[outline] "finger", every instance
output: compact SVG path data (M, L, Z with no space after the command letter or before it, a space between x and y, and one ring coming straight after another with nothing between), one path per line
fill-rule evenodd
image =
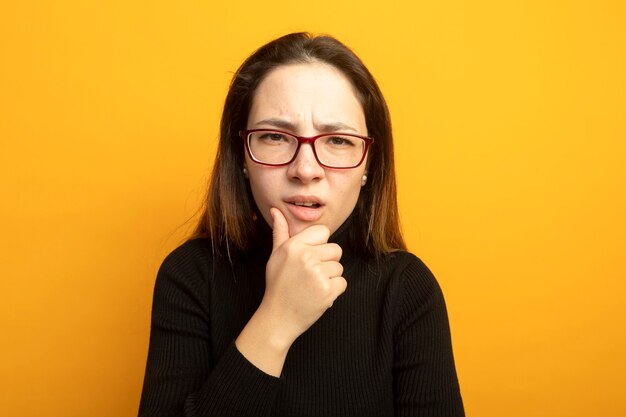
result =
M311 249L319 261L339 261L342 255L342 248L338 244L334 243L327 243L314 246Z
M326 226L322 225L314 225L308 227L296 235L298 240L306 244L311 245L321 245L327 243L330 236L330 231Z
M335 277L330 279L330 283L331 293L334 297L334 299L335 299L345 292L345 291L347 287L347 282L344 277L338 276L340 277Z
M273 250L274 250L283 244L287 240L290 238L288 225L287 221L282 213L279 209L275 208L271 208L270 213L272 217L273 223L272 227L273 229Z
M341 263L337 262L323 262L319 266L321 274L326 277L330 278L341 277L344 269Z

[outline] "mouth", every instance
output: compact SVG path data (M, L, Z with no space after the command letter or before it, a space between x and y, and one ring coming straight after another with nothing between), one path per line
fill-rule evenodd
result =
M310 196L295 196L285 199L284 201L287 205L288 210L295 219L300 221L311 222L319 220L323 214L325 206L321 200L316 197Z
M301 207L316 208L321 206L321 204L313 202L304 202L294 201L292 202L287 202L290 204Z
M294 196L296 197L287 198L285 201L286 203L300 207L313 208L318 208L324 205L322 203L317 197L307 196Z

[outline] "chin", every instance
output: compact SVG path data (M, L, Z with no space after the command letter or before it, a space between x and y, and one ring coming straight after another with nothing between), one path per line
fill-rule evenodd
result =
M306 229L308 227L312 225L311 223L310 225L299 223L299 222L294 224L293 222L289 221L288 222L289 228L289 232L290 236L293 236L300 233Z

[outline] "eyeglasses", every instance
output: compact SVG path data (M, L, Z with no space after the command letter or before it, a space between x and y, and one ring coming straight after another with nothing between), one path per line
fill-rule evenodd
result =
M296 157L301 145L310 143L317 161L322 167L337 169L349 169L358 167L364 160L369 147L375 139L365 136L342 133L328 133L311 137L302 137L278 130L253 129L239 131L240 136L245 142L245 147L251 159L259 164L271 166L281 166L290 164Z

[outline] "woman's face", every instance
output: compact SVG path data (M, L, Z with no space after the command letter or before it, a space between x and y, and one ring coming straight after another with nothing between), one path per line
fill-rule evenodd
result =
M367 136L366 122L362 107L349 80L333 66L316 62L310 63L285 65L272 70L257 87L248 117L247 129L277 129L298 135L308 137L331 132L352 133ZM246 154L246 163L252 193L257 206L268 224L273 224L269 209L274 206L281 211L287 220L291 237L312 225L320 224L328 227L332 234L349 217L357 202L366 166L365 162L353 169L331 169L320 166L315 157L310 144L302 144L295 159L287 166L267 166L256 163Z

